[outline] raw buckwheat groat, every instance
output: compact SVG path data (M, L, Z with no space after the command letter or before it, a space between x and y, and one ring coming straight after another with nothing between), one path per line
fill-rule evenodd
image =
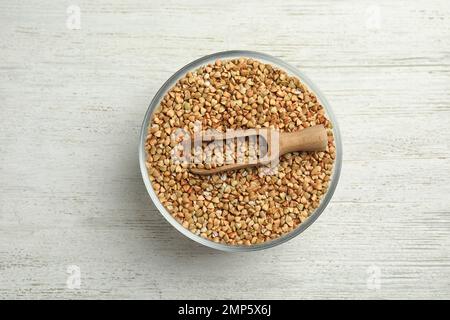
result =
M146 141L147 167L152 185L162 204L184 227L196 234L214 241L232 245L251 245L271 240L291 231L301 224L318 206L329 185L335 157L335 150L331 124L316 97L300 80L275 67L252 59L243 58L227 61L217 61L186 74L165 96L153 116ZM328 130L329 143L327 152L290 153L281 157L277 173L273 175L260 175L257 168L242 169L218 175L204 176L192 174L186 164L178 164L172 161L171 151L179 143L170 138L173 132L181 128L193 134L195 121L201 121L202 130L215 129L224 132L228 129L248 129L268 127L288 132L299 130L322 123Z

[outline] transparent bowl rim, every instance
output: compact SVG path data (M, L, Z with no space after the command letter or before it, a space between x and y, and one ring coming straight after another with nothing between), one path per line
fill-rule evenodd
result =
M324 210L330 201L337 186L340 175L342 163L342 143L339 128L334 114L326 98L307 76L296 68L278 58L266 54L253 51L239 50L219 52L202 57L186 65L171 76L156 93L149 106L146 112L141 129L139 147L139 159L142 176L147 190L153 202L158 210L171 225L182 234L194 241L208 247L222 251L233 252L240 252L253 251L270 248L279 245L288 241L299 235L311 225L320 215ZM188 72L213 62L218 59L223 60L227 60L240 57L251 58L264 62L269 63L285 71L289 74L298 77L317 97L324 108L328 117L332 124L336 150L336 156L330 185L318 208L302 223L294 230L276 239L259 244L253 245L230 245L214 242L196 235L181 225L166 209L162 204L152 187L149 177L146 165L146 156L145 145L148 127L153 113L159 105L166 92L175 85L177 81L181 78Z

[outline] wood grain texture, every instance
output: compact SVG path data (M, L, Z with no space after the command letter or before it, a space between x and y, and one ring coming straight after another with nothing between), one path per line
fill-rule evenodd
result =
M9 0L0 2L0 298L425 298L450 299L450 41L450 5L448 1L377 1L376 7L372 1L230 1L226 3L210 1L94 1L60 2L42 0L38 3ZM158 213L148 197L139 172L137 152L140 125L150 100L165 80L180 67L205 54L232 49L248 49L272 54L300 68L322 89L336 113L343 137L344 159L341 179L331 203L322 216L304 233L286 244L266 251L241 254L227 254L204 248L178 234ZM77 4L81 10L81 30L66 29L67 6ZM81 289L73 290L66 288L67 265L78 265L81 270ZM381 283L378 290L367 284L373 266L379 268ZM379 28L370 24L379 9Z

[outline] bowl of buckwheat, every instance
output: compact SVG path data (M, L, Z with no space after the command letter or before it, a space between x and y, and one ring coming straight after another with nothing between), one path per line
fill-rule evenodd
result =
M342 148L340 135L336 120L327 101L314 84L296 68L275 57L252 51L227 51L205 56L187 65L171 76L155 95L146 113L142 126L139 149L140 167L146 188L157 209L173 227L189 238L205 246L224 251L249 251L269 248L285 242L300 234L313 223L324 210L330 201L338 182L342 159ZM231 132L259 132L266 130L283 133L300 131L315 126L320 126L326 129L326 148L318 151L298 151L270 157L277 161L270 164L232 167L237 169L214 173L227 162L247 161L255 146L251 139L231 143L232 147L218 143L211 147L210 139L205 139L207 131L225 135ZM275 154L278 141L264 145L259 143L257 150ZM217 169L210 174L196 174L192 168Z

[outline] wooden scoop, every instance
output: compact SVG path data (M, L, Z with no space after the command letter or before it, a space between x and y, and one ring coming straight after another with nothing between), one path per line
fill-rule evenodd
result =
M318 125L295 132L279 132L272 129L260 129L243 131L239 131L234 134L226 134L221 133L209 134L203 136L203 141L208 141L247 137L252 136L258 136L260 140L264 139L267 144L267 154L262 158L257 159L257 161L244 163L228 164L209 169L195 168L191 167L190 171L195 174L202 175L210 175L220 173L227 171L269 164L273 160L278 157L290 152L303 151L324 151L327 149L328 141L327 131L323 125ZM273 141L278 142L278 152L273 152L277 146L273 146ZM277 139L272 138L278 133Z

